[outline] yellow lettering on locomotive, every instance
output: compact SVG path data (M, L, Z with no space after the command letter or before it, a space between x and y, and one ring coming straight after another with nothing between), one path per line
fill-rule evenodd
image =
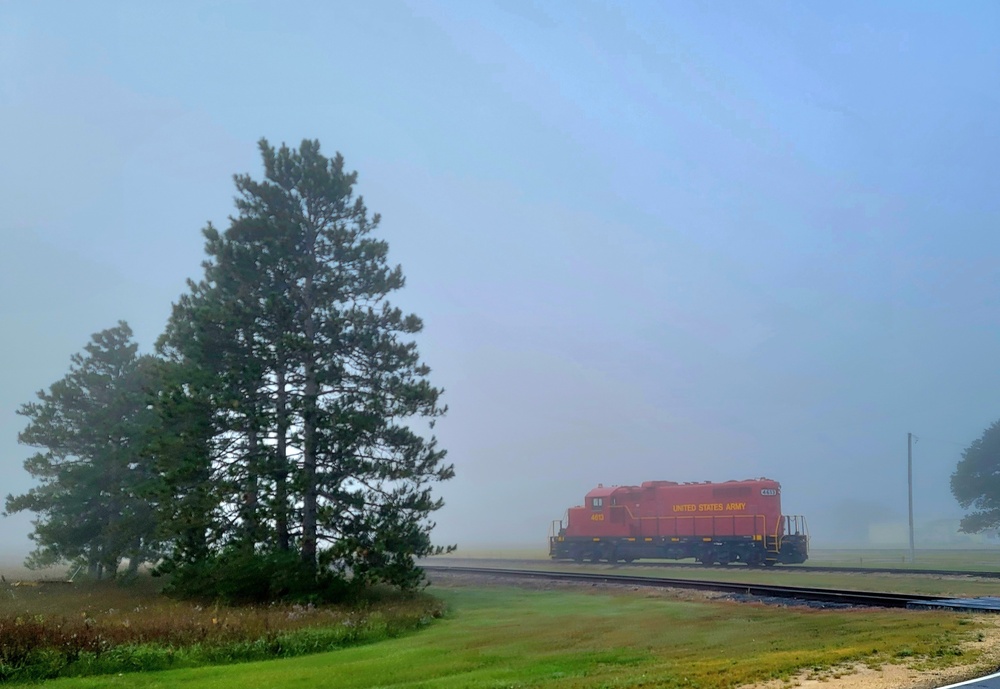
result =
M746 502L740 502L738 503L729 503L725 506L727 511L744 511L746 508Z
M697 511L698 507L694 504L674 504L671 509L675 512L692 512Z
M604 521L604 514L602 513L592 513L591 516L591 520L594 521Z
M713 511L722 511L725 509L725 505L721 503L703 503L698 505L698 511L702 512Z

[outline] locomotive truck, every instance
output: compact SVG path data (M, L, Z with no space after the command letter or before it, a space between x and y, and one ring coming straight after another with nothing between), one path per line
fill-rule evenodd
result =
M694 559L706 565L739 562L752 566L803 563L808 557L808 533L805 518L799 515L781 515L781 490L779 482L766 478L739 481L680 483L669 481L647 481L638 486L599 486L587 493L583 505L570 508L565 519L553 521L550 537L550 557L556 560L630 562L641 558Z

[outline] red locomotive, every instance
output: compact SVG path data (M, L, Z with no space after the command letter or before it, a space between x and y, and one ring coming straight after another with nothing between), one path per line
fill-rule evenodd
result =
M597 487L586 495L584 505L569 508L565 525L562 520L554 522L550 542L550 556L555 559L623 561L630 562L640 558L695 559L704 564L742 562L752 566L803 563L808 556L808 535L804 517L782 515L780 504L781 490L778 481L761 478L741 481L690 483L650 481L638 486Z

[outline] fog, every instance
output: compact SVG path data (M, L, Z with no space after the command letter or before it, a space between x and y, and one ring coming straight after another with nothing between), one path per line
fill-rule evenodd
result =
M784 512L808 516L815 546L868 542L875 524L897 537L907 518L906 435L915 433L913 490L918 545L941 539L961 514L947 483L963 448L1000 416L997 319L1000 200L998 99L1000 5L833 4L508 2L232 3L15 3L0 3L0 299L0 457L6 494L30 488L16 409L60 377L91 334L126 319L149 352L187 278L199 278L205 222L227 227L235 172L263 176L255 143L319 139L326 154L344 153L408 283L392 300L425 320L419 348L451 410L436 429L458 476L437 490L447 504L437 515L436 541L464 545L527 543L543 548L549 524L596 485L770 477L782 481ZM28 514L3 520L0 549L27 551Z

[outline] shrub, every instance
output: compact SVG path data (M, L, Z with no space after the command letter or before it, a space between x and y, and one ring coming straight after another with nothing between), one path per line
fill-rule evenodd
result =
M350 582L330 571L322 570L318 572L306 565L292 552L259 553L242 549L231 549L192 563L168 563L160 567L156 573L170 575L170 580L164 590L168 595L207 600L214 600L238 605L278 601L291 602L342 602L357 593Z

